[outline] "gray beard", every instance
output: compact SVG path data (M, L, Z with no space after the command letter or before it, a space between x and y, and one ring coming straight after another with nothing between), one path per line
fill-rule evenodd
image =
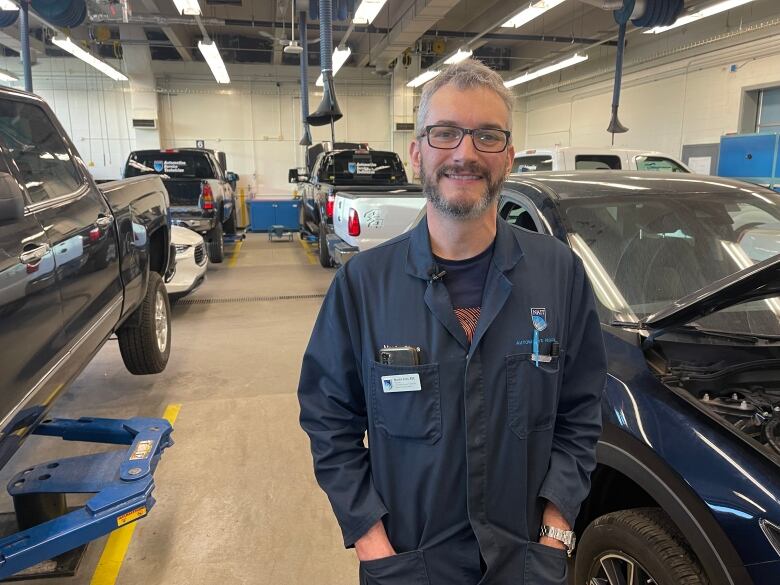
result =
M463 221L481 217L499 197L504 180L503 176L493 182L487 170L477 165L467 165L463 167L443 166L438 169L435 177L429 177L421 161L420 171L423 191L427 199L437 211L450 218ZM465 170L488 177L486 190L478 200L473 202L450 202L442 194L438 186L438 182L446 172L454 170L461 171Z

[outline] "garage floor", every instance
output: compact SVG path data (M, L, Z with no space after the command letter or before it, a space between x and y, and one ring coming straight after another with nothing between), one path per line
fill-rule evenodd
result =
M264 234L250 234L242 244L228 248L225 264L211 266L205 285L173 309L173 341L170 361L165 372L153 377L132 377L123 367L116 342L110 340L53 409L54 416L162 416L168 404L182 404L173 434L176 444L165 453L156 474L156 505L148 517L139 521L115 582L121 584L229 584L342 585L356 582L357 566L353 551L345 551L326 498L314 482L307 438L298 425L296 390L301 359L321 301L320 297L289 300L258 300L245 297L324 294L335 272L321 267L300 241L270 243ZM29 461L36 462L87 452L89 445L70 444L51 438L31 437L1 475L2 484ZM91 544L76 578L66 580L73 585L114 583L104 577L94 577L105 539ZM30 582L51 585L57 581L39 580ZM219 299L233 301L209 304L204 301ZM5 497L2 504L10 511L10 498Z

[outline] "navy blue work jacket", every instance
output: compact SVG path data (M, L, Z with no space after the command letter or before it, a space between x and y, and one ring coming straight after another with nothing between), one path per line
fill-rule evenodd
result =
M499 217L493 258L486 280L479 323L470 345L454 312L444 282L431 277L435 272L426 220L406 234L356 256L337 272L319 314L303 362L299 388L300 422L310 438L317 480L328 496L348 548L381 518L397 556L360 563L360 585L563 585L566 580L566 552L537 543L541 518L547 499L555 504L572 526L589 488L601 426L600 401L606 374L605 352L592 292L580 261L569 248L552 237L514 228ZM408 346L421 348L421 366L382 365L376 358L382 346ZM532 308L538 320L540 353L552 357L537 363L532 357L534 330ZM407 391L391 391L399 379Z

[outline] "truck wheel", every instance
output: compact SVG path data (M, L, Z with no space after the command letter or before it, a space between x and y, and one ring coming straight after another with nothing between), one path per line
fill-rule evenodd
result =
M126 367L131 374L139 375L160 373L165 369L170 355L171 334L170 317L170 305L163 281L159 274L151 272L149 278L146 295L141 306L136 311L140 312L140 324L136 325L136 319L131 319L133 325L126 324L119 328L117 334L121 356Z
M329 254L326 235L327 235L327 226L321 221L319 229L319 260L322 267L329 268L333 266L333 262Z
M657 508L640 508L609 513L594 520L584 531L576 553L574 583L586 585L615 585L629 583L646 583L656 585L706 585L709 581L687 542L664 512Z
M212 263L221 263L224 258L224 245L222 224L218 222L213 229L208 232L206 236L207 242L207 252L209 259Z
M235 205L231 211L231 216L223 223L224 232L228 234L232 235L236 233L236 212Z

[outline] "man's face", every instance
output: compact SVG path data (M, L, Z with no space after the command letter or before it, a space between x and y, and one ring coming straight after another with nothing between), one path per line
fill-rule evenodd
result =
M493 211L492 205L498 198L503 180L510 169L514 155L514 149L511 145L501 153L487 153L476 150L471 135L465 135L460 145L454 149L437 149L430 146L426 137L413 141L409 149L414 170L421 177L424 191L431 204L443 214L456 219L478 218L488 210ZM502 99L493 91L483 88L460 90L450 84L439 89L432 97L425 125L443 124L472 129L488 128L509 129L509 112Z

